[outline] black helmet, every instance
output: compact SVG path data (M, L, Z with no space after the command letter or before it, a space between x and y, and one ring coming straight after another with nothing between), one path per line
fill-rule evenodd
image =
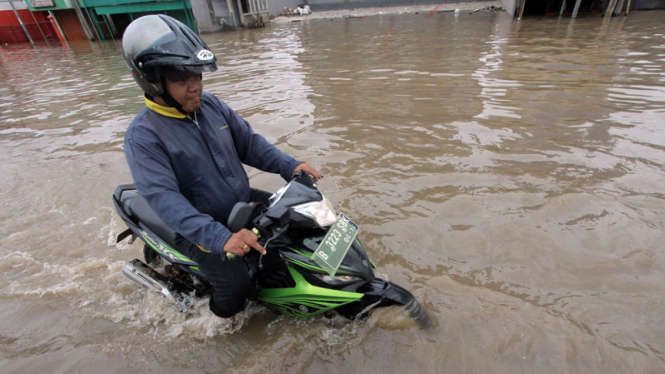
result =
M181 22L171 17L164 15L147 15L134 20L125 30L122 41L124 59L134 78L143 91L151 97L164 95L164 78L175 81L185 78L190 75L199 75L204 72L217 71L216 58L199 36Z

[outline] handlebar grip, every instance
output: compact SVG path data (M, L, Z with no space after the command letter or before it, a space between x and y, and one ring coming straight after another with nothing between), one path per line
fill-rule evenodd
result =
M226 259L230 260L234 260L238 255L229 252L225 252L224 255ZM256 227L252 229L252 231L259 239L261 236L259 230Z

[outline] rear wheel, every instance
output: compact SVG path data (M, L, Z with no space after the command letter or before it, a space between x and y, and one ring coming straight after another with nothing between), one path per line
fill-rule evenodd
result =
M162 263L162 259L158 252L156 251L151 247L148 244L144 244L143 251L144 257L146 264L147 264L154 267L154 266L158 266Z

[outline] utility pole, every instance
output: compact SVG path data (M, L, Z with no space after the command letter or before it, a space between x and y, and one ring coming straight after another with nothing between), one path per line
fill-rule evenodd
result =
M89 27L86 19L82 11L79 3L78 0L71 0L74 5L75 11L83 28L85 33L89 40L93 41L95 37L93 32L91 31Z
M559 17L561 17L566 8L566 0L564 0L562 4L562 6L560 10Z
M18 13L14 5L13 4L12 0L8 0L9 3L12 8L14 13L17 18L27 37L32 45L34 45L35 44L28 31Z
M581 4L581 0L577 0L573 11L572 18L577 18L578 12Z
M605 13L604 17L612 16L614 9L614 8L616 5L616 0L610 0L610 1L606 10Z

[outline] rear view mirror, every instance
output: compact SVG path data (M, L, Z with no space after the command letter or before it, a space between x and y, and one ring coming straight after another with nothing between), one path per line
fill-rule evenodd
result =
M253 217L254 207L248 203L244 202L238 202L233 208L229 216L227 227L231 232L235 233L246 227L250 222Z

